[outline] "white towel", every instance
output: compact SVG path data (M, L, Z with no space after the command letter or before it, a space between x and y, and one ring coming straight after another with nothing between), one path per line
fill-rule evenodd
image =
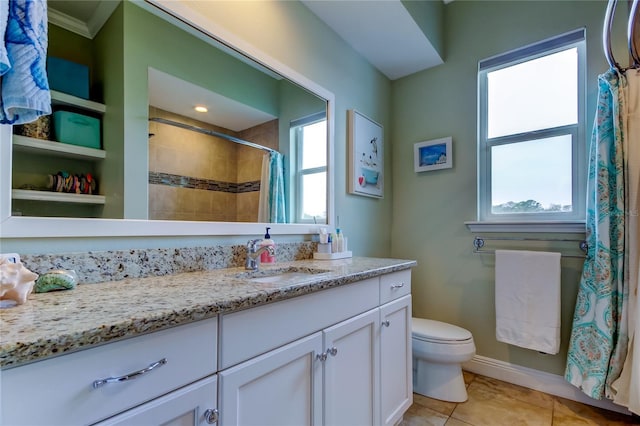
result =
M496 336L497 340L502 342L550 354L558 354L560 342L560 253L524 251L496 250L495 280Z

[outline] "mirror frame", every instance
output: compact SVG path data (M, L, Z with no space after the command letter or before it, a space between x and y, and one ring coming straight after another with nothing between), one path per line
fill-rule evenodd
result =
M11 182L12 156L12 125L0 125L0 184L0 204L0 238L45 238L78 237L166 236L207 236L260 235L264 233L264 223L175 221L155 220L109 219L11 216L11 186L5 183ZM294 223L272 224L270 233L276 235L316 234L319 226L333 227L334 213L334 143L335 95L313 81L270 56L196 12L185 4L174 0L144 0L144 8L158 9L173 16L254 61L277 73L327 101L327 224L298 224Z

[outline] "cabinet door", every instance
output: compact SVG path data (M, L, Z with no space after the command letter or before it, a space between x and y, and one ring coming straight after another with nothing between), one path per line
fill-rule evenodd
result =
M377 336L379 325L379 316L378 309L374 309L365 313L340 323L324 331L324 340L327 357L325 361L325 387L324 391L325 409L324 424L333 426L340 425L379 425L379 411L378 407L379 395L379 341Z
M400 419L412 403L412 357L411 334L411 296L408 295L380 307L381 324L380 329L381 351L381 424L386 425L393 425Z
M98 424L100 426L114 425L123 426L127 425L138 426L149 425L178 426L203 426L216 423L217 414L216 405L217 377L214 375L149 402Z
M316 360L316 356L322 352L322 335L318 332L218 373L220 377L220 426L231 425L246 426L250 425L271 426L279 426L320 425L322 420L322 363Z

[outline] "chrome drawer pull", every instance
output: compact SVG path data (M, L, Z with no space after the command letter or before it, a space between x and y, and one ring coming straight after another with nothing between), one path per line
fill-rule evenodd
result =
M405 283L403 282L399 284L393 284L391 285L391 289L395 289L404 287Z
M390 325L390 321L388 320L386 320L382 322L382 326L389 327Z
M134 379L143 375L167 363L167 359L163 357L163 359L151 364L147 367L138 371L131 373L118 377L114 377L103 379L95 380L93 383L93 388L98 388L105 385L109 383L114 383L128 381Z

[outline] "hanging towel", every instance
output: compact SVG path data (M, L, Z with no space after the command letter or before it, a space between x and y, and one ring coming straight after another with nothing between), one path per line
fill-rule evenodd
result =
M9 61L5 43L5 39L6 29L8 21L9 11L9 2L4 0L0 2L0 77L4 74L9 70L11 66Z
M560 341L560 253L524 251L496 250L495 279L496 337L498 341L550 354L558 354Z
M0 51L0 61L2 61L2 52L6 52L6 58L4 62L8 61L9 68L6 70L6 63L2 64L6 71L2 76L0 82L0 124L20 124L32 122L42 115L51 114L51 101L46 72L47 32L47 5L46 0L8 0L8 13L3 47ZM2 23L0 29L6 25ZM5 17L3 12L0 17Z

